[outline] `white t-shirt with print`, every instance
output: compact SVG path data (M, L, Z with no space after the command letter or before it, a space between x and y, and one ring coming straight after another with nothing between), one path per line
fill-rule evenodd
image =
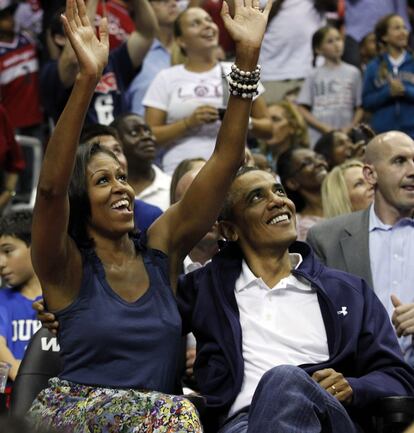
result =
M182 65L177 65L160 71L151 83L143 100L143 106L159 109L167 113L166 124L173 123L191 115L196 108L202 105L208 105L218 108L225 108L223 97L222 74L229 75L232 63L224 62L218 64L209 71L199 73L189 71ZM186 135L176 140L170 144L162 160L163 171L171 175L175 168L183 159L200 157L207 159L212 155L221 122L219 121L201 125L188 131ZM259 94L264 93L264 88L260 85Z
M337 66L333 67L323 66L314 69L304 82L296 102L311 107L312 114L320 121L329 125L335 129L339 129L349 125L352 121L356 107L361 107L362 81L361 73L355 66L342 62ZM322 134L312 127L309 128L311 144L313 147Z

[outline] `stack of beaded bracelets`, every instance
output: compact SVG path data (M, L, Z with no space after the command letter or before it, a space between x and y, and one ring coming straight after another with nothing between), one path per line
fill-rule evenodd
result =
M258 93L258 85L260 77L260 72L261 68L259 64L254 71L246 71L240 70L234 63L231 68L229 83L230 92L232 95L244 98L251 98L255 97Z

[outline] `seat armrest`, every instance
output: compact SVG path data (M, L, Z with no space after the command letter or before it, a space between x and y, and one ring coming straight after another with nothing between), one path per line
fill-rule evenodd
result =
M402 433L414 420L414 397L404 396L393 396L381 398L373 407L372 410L373 415L374 433Z

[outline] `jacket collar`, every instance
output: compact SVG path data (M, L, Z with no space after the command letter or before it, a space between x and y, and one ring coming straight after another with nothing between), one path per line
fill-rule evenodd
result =
M213 257L212 261L220 270L220 272L224 272L228 278L235 282L240 274L242 265L243 255L242 251L236 242L226 242L221 244L220 252ZM322 269L322 266L313 253L309 245L305 242L295 241L289 248L289 253L297 253L302 256L303 260L297 269L296 269L291 272L306 276L307 279L317 284L318 277Z
M321 263L314 254L310 246L304 242L296 241L289 247L289 252L301 254L303 260L297 269L291 271L293 274L304 278L310 282L317 290L318 297L325 326L327 333L329 350L331 355L335 355L339 349L340 340L333 337L342 335L339 325L333 319L330 306L331 303L322 283L319 278L324 268ZM238 317L238 310L236 298L234 293L235 283L241 272L243 255L237 243L233 242L226 242L219 252L207 266L211 267L215 286L226 299L228 303L227 305L223 304L225 310L228 304L233 312L234 310ZM242 337L239 331L233 330L237 335L236 340Z

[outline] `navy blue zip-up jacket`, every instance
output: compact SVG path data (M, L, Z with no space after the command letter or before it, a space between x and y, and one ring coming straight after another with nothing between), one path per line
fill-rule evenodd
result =
M385 309L370 287L360 278L344 272L327 267L320 262L306 243L296 241L289 250L303 255L303 262L292 273L308 280L316 290L328 339L329 359L325 362L300 366L310 374L323 368L333 368L345 376L353 390L352 408L361 409L381 397L396 395L414 395L414 370L404 361L392 326ZM235 283L241 272L242 254L237 244L230 243L213 258L211 263L181 278L178 287L178 302L183 321L183 332L194 332L197 342L197 356L194 368L194 373L202 395L207 398L207 407L212 415L225 415L241 389L245 364L242 355L242 335L237 304L234 292ZM345 308L348 314L337 314ZM298 312L292 311L293 319Z

